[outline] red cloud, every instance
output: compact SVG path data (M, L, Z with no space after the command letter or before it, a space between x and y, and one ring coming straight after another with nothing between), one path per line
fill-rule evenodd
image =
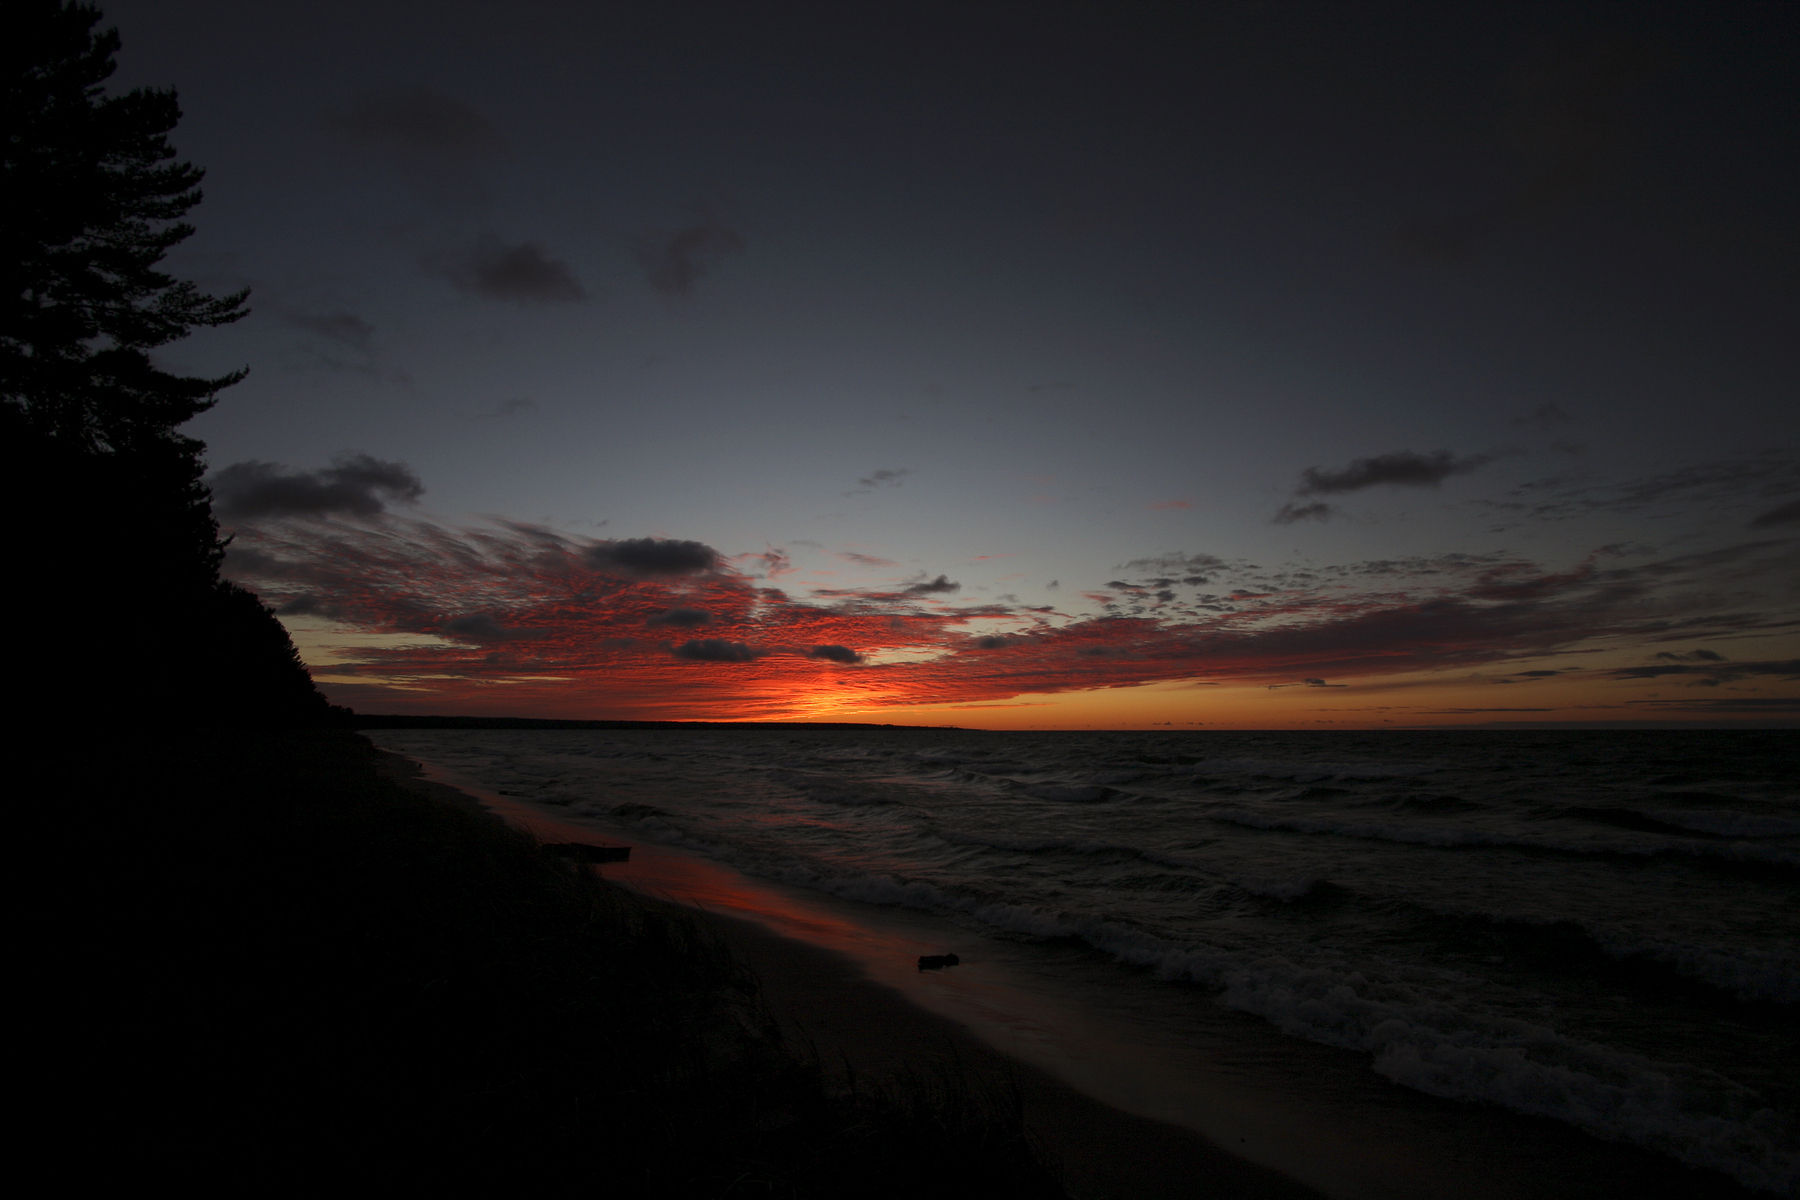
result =
M1702 618L1670 588L1716 586L1721 562L1671 560L1642 567L1545 572L1518 561L1446 559L1422 566L1413 577L1429 585L1399 588L1388 563L1365 570L1382 592L1300 581L1249 588L1168 607L1120 604L1118 593L1094 593L1101 615L1071 618L1048 610L992 604L958 606L943 599L948 580L902 589L835 589L805 601L769 586L700 542L655 539L595 541L518 523L473 530L391 520L378 526L318 525L240 531L230 568L284 613L326 616L358 631L397 635L347 661L313 663L332 699L367 709L693 719L820 718L851 708L1003 701L1026 695L1180 680L1287 683L1303 678L1363 677L1477 664L1565 647L1602 635L1656 638L1705 636L1701 624L1736 632L1769 626L1745 609ZM1141 592L1144 585L1116 581L1108 587Z

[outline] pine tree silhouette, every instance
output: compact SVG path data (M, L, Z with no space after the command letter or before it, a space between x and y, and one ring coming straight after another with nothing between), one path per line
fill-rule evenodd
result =
M246 291L215 297L159 269L167 252L194 232L183 218L200 200L201 169L177 159L168 139L181 114L173 90L106 92L121 40L90 5L15 0L0 49L5 81L0 189L11 210L0 230L0 490L13 523L13 582L4 590L4 627L13 640L11 688L41 713L144 722L313 723L329 714L278 622L252 596L218 578L224 549L202 479L204 446L179 430L246 372L199 378L171 373L158 365L151 352L198 329L228 324L246 315Z

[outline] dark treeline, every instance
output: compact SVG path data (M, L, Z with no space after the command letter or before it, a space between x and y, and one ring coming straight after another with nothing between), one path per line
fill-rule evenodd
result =
M4 600L15 651L10 690L33 712L57 718L172 725L201 722L252 725L320 724L333 716L302 666L283 627L256 597L219 576L224 547L203 480L203 446L180 429L245 372L198 378L168 372L153 353L196 330L230 323L247 314L247 292L215 297L162 271L162 258L194 231L184 218L201 199L202 170L177 158L168 138L181 114L172 90L107 91L120 39L91 7L27 0L9 7L3 48L5 145L0 180L10 211L1 228L0 272L0 487L13 522L12 575Z

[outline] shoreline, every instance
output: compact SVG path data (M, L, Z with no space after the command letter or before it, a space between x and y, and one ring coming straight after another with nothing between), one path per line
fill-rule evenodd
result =
M989 1044L963 1025L911 1002L901 993L861 975L852 961L826 949L778 935L755 921L691 909L759 977L764 1001L782 1028L839 1085L853 1072L855 1080L902 1086L971 1086L993 1103L1015 1105L1034 1149L1076 1196L1088 1200L1176 1200L1197 1194L1245 1200L1318 1200L1321 1194L1286 1176L1231 1153L1196 1132L1118 1109Z
M679 906L757 975L761 998L795 1051L815 1063L838 1087L971 1087L966 1097L977 1104L1016 1106L1034 1148L1080 1200L1184 1200L1200 1189L1220 1200L1322 1200L1323 1194L1275 1170L1234 1153L1188 1128L1122 1110L989 1043L963 1023L913 1002L906 995L867 976L852 957L804 940L784 936L757 919L658 895L601 871L608 882L646 899ZM443 802L478 810L527 828L551 826L554 819L494 795L446 781L431 766L382 749L382 772L397 782Z
M1152 1043L1111 1038L1132 1012L1057 1014L1053 995L1039 1008L1033 984L1060 992L1062 979L1019 974L1016 962L971 963L966 947L929 940L937 936L907 914L836 904L746 877L683 850L639 843L630 865L601 872L613 883L693 910L758 971L786 1029L905 1074L921 1074L920 1040L945 1047L927 1066L972 1055L1038 1075L1092 1109L1074 1125L1086 1129L1095 1108L1135 1125L1109 1136L1139 1148L1119 1151L1101 1142L1092 1152L1101 1160L1081 1185L1103 1187L1109 1158L1123 1170L1165 1154L1184 1164L1133 1184L1133 1194L1188 1194L1214 1170L1238 1174L1235 1195L1309 1195L1351 1200L1460 1194L1490 1200L1529 1195L1575 1200L1619 1195L1745 1198L1757 1195L1727 1179L1634 1146L1605 1141L1568 1125L1491 1106L1444 1100L1380 1080L1359 1056L1281 1037L1254 1019L1182 998L1177 1001L1207 1013L1209 1046L1176 1046L1181 1062L1151 1061L1163 1082L1185 1070L1180 1104L1130 1073ZM549 840L599 839L597 832L443 773L433 784ZM1265 1077L1259 1056L1273 1040L1318 1067L1318 1075ZM962 952L962 969L914 977L910 954ZM877 1015L858 1022L832 1018L860 1003ZM889 1027L916 1031L903 1045L884 1032ZM1083 1044L1072 1047L1056 1040L1073 1031ZM1022 999L1031 1012L1005 1007ZM1001 1008L983 1007L998 992ZM1066 1150L1065 1162L1089 1151Z

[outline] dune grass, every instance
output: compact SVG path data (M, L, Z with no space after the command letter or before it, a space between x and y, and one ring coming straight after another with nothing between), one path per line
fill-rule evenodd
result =
M531 839L483 813L428 799L379 776L375 750L354 733L315 733L83 739L84 757L39 744L28 752L28 799L14 807L47 869L35 890L31 975L45 1069L25 1080L46 1134L85 1145L78 1169L89 1181L172 1182L204 1190L309 1191L354 1180L416 1187L593 1189L633 1196L907 1196L944 1177L1008 1195L1061 1195L1059 1184L1035 1159L1005 1098L974 1096L957 1081L845 1093L783 1038L759 1002L755 978L683 911L635 896L541 853Z

